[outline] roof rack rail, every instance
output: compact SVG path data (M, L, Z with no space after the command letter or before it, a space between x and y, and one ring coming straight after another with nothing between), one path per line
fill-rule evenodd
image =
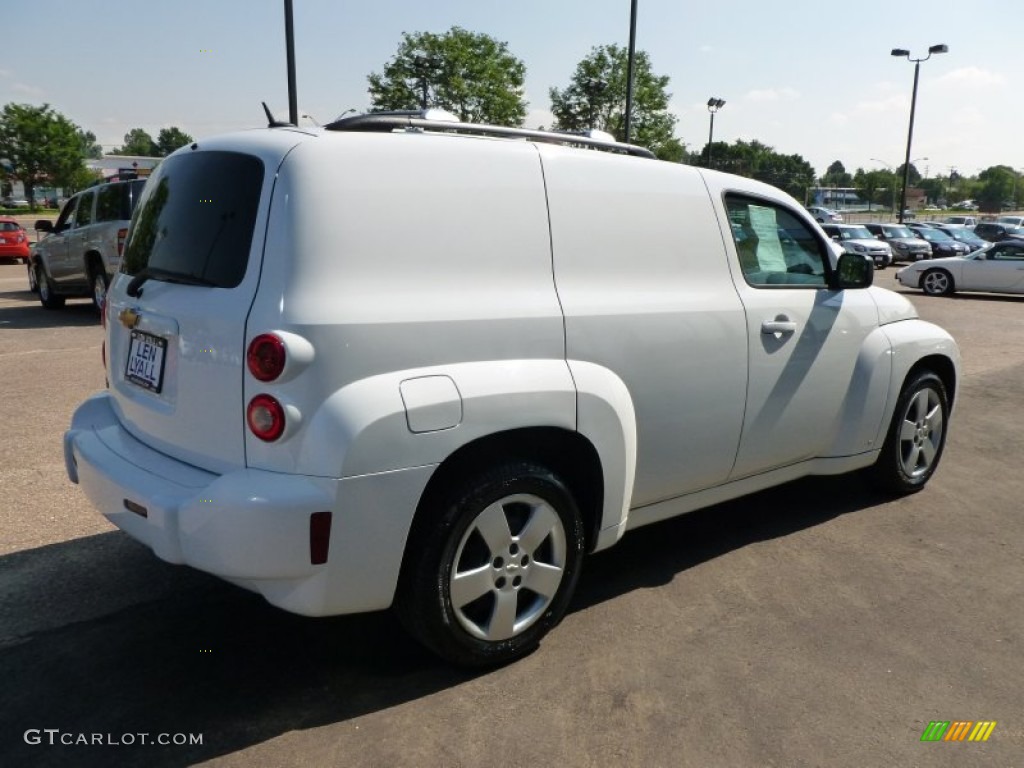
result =
M388 132L404 129L416 129L453 132L475 135L526 139L554 143L574 145L652 159L656 156L646 148L576 133L525 129L433 119L424 116L432 111L413 110L371 113L342 118L324 126L327 131Z

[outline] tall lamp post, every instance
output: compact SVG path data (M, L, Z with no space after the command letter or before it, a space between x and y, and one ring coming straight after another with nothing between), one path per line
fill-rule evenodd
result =
M724 106L726 102L718 97L711 97L707 102L707 107L710 114L710 122L708 146L708 167L713 169L712 156L712 147L713 139L714 119L716 112Z
M891 206L894 212L895 212L896 201L895 170L892 164L878 158L868 158L871 160L879 163L885 166L888 171L894 175L894 181L892 189L892 201ZM911 165L916 166L916 163L923 161L928 161L929 157L922 157L911 160Z
M902 186L899 217L899 223L904 223L904 212L906 208L906 191L908 186L911 150L919 75L920 62L928 60L934 54L948 52L948 46L944 44L937 44L929 47L927 56L919 59L911 59L909 50L896 48L891 50L891 55L895 57L906 57L915 64L913 89L904 168L904 174Z

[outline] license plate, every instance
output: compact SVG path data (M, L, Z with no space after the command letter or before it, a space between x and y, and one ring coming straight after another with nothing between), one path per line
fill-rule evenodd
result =
M139 331L132 331L125 374L127 380L143 388L156 393L161 392L165 354L167 343L166 339Z

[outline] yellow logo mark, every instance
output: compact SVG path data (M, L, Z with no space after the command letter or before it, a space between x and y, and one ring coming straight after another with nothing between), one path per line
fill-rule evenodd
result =
M138 324L141 318L138 312L130 308L126 308L121 310L118 316L119 320L123 326L129 329L135 328Z

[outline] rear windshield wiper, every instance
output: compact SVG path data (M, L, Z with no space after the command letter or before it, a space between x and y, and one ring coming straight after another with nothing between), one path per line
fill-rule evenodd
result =
M157 267L146 267L134 276L128 285L126 291L129 296L136 298L141 295L141 289L144 282L151 278L173 283L217 287L216 283L198 275L177 272Z

